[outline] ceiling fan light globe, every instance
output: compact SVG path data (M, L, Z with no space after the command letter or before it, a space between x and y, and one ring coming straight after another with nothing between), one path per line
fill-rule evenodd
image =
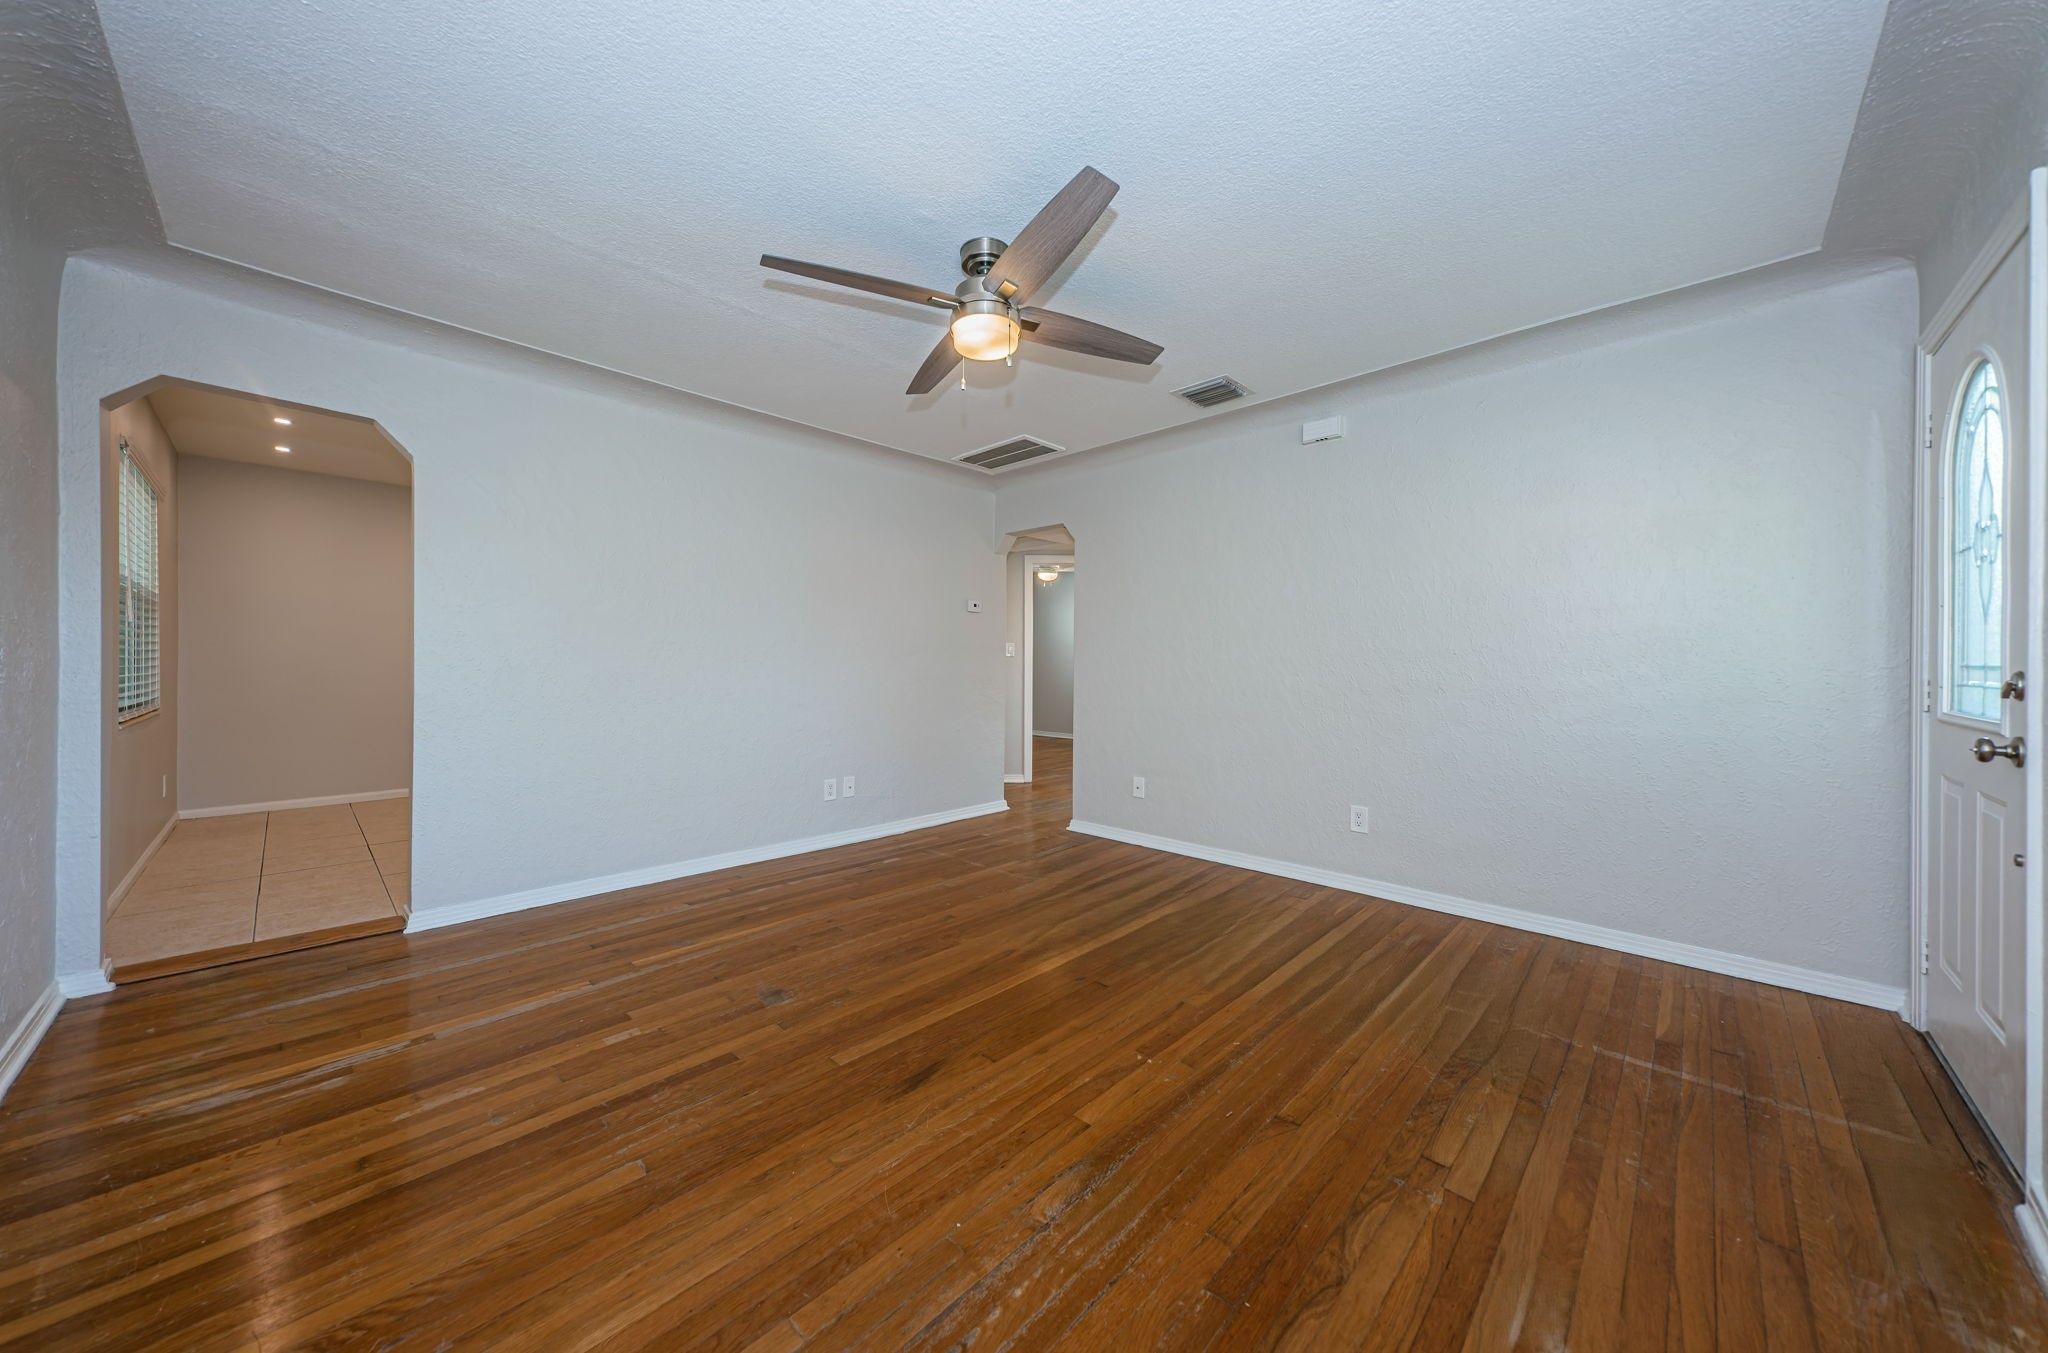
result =
M1005 359L1014 354L1018 346L1021 330L1015 318L1001 311L968 311L963 306L963 313L958 313L952 323L951 332L955 348L963 358L976 361L996 361Z

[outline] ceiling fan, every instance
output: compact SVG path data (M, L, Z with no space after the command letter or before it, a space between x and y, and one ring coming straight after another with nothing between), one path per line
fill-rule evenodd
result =
M1149 365L1163 352L1160 346L1094 322L1019 304L1056 271L1091 229L1118 190L1118 185L1091 167L1084 167L1025 227L1012 244L989 236L967 240L958 251L965 280L950 293L843 269L765 254L761 266L827 282L954 311L949 329L914 375L905 393L922 394L934 389L961 360L1007 361L1023 340L1120 361Z

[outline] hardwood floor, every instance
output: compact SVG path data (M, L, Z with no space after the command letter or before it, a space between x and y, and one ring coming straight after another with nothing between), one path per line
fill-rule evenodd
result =
M1884 1013L1066 833L1065 743L1039 746L1037 784L1012 787L1010 814L409 937L385 936L148 983L68 1006L0 1111L0 1342L20 1348L1053 1348L2007 1348L2041 1344L2045 1309L2010 1228L2008 1185L1917 1035Z

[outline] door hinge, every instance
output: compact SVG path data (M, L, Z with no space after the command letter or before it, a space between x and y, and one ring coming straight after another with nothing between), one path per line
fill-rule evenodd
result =
M1920 971L1923 976L1929 972L1929 941L1923 936Z
M1931 713L1933 706L1933 679L1929 677L1924 680L1923 687L1923 713Z
M1930 452L1934 449L1934 417L1930 414L1927 419L1925 432L1924 449Z

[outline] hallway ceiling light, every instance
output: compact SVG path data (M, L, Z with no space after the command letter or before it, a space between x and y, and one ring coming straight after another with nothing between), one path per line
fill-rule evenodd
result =
M291 449L288 445L274 445L274 450L279 453L286 454L291 454Z
M281 416L274 416L272 421L276 424L282 426L292 426L292 421L290 418Z
M1068 570L1069 566L1053 564L1042 564L1035 567L1035 577L1041 584L1048 584L1056 581L1060 574Z

